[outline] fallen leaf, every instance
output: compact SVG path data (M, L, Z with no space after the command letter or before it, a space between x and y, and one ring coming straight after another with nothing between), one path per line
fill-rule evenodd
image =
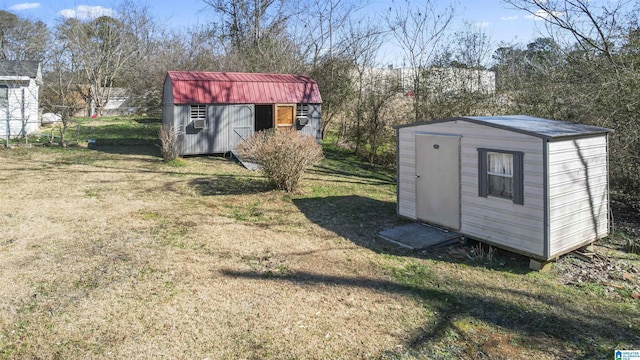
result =
M640 294L638 293L633 293L631 296L635 299L640 299Z

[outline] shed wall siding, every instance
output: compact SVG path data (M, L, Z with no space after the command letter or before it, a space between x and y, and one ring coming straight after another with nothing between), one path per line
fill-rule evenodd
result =
M4 138L7 134L7 122L9 125L9 136L12 137L22 136L38 130L40 121L39 120L38 104L39 98L39 87L33 79L27 82L15 82L1 83L8 87L7 101L8 105L6 111L1 115L5 116L0 120L0 137ZM24 119L23 116L23 107L24 109Z
M600 136L555 142L549 143L549 185L550 227L550 258L572 249L589 243L608 234L608 176L607 153L607 139L605 135Z
M207 110L206 127L202 129L195 129L190 117L190 105L174 105L175 110L174 113L176 124L180 132L181 146L181 155L196 155L201 154L224 153L235 149L238 144L244 139L253 134L254 130L254 105L250 104L242 105L207 105Z
M420 132L462 135L460 156L461 196L461 232L467 235L542 257L544 233L543 165L542 140L532 136L459 120L454 121L399 128L398 159L398 211L400 215L416 220L415 143L415 134ZM493 197L484 198L478 195L478 148L490 148L524 152L524 205L517 205L510 200Z
M309 135L315 138L319 141L321 140L321 104L308 104L308 123L303 127L298 128L298 130L305 134Z
M176 107L173 103L172 84L169 78L167 77L164 83L163 89L162 112L162 121L163 125L169 125L175 127L180 125L175 123L175 107Z

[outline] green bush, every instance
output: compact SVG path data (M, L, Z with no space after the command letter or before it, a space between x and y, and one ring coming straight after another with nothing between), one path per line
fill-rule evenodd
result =
M315 139L307 135L300 133L293 129L289 130L271 130L258 132L240 144L237 150L241 156L260 165L262 173L274 184L276 188L290 192L296 191L299 183L307 169L319 163L323 158L322 147Z

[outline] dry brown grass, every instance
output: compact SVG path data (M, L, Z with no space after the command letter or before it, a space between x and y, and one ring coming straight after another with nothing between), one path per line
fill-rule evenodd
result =
M196 358L329 357L341 354L350 357L373 356L382 347L394 347L407 334L404 326L369 328L370 324L394 324L394 309L401 309L406 317L419 317L420 311L409 299L364 289L270 282L268 275L299 271L338 276L380 276L371 271L371 252L309 222L280 192L270 191L246 195L234 194L209 197L200 195L192 183L217 173L241 177L256 176L231 162L220 159L192 159L187 167L173 168L161 164L158 159L131 155L116 156L94 152L74 163L67 153L30 152L20 155L3 150L0 167L2 175L0 227L4 230L0 246L0 353L9 357L145 357ZM235 220L233 210L254 202L266 213L264 225ZM257 278L241 278L226 273L256 272Z
M429 259L379 244L374 238L376 231L394 225L394 186L379 179L333 172L326 162L304 179L301 194L291 195L269 189L266 180L223 158L189 158L182 167L171 167L154 156L71 149L0 150L0 358L209 358L346 359L369 358L563 358L565 351L592 356L600 345L581 345L581 329L567 336L559 334L584 320L586 334L601 329L588 319L593 312L625 326L622 335L596 334L596 341L640 346L638 338L623 338L639 332L637 318L625 318L639 310L637 303L606 299L557 284L551 275L528 274L515 257L505 270L465 262L446 250ZM527 324L543 313L552 321L571 320L570 325L545 333L539 324ZM589 298L585 306L577 297Z

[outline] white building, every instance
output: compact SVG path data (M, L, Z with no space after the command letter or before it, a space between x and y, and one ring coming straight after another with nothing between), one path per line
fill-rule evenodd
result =
M375 91L381 88L389 88L393 86L403 93L412 93L414 90L414 80L419 76L420 83L419 87L432 95L437 95L449 93L476 92L487 94L491 94L495 93L495 72L486 70L481 70L458 68L427 68L419 70L411 68L377 68L368 67L360 69L364 88L368 91ZM357 74L354 74L354 78L358 79Z
M14 61L0 60L0 138L7 140L18 136L22 136L36 131L39 127L39 87L42 82L42 76L39 62L35 61Z

